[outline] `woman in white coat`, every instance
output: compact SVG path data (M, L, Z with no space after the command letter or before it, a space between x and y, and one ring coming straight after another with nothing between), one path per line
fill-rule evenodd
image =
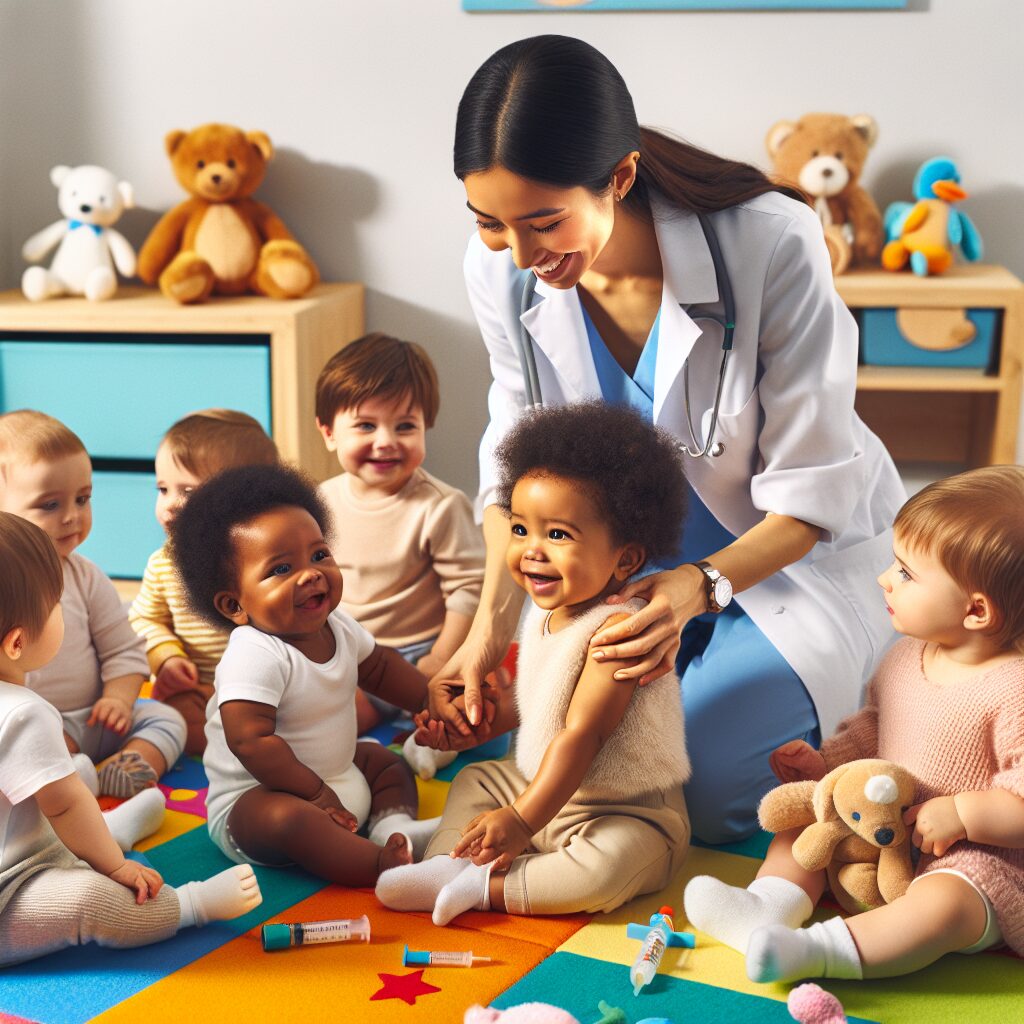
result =
M695 836L712 843L742 838L756 830L756 802L773 783L767 755L790 738L816 742L859 704L861 688L893 634L874 578L891 560L890 524L905 495L890 457L854 413L857 354L856 324L836 294L818 221L796 192L774 185L753 167L724 160L639 125L625 84L609 61L588 44L564 36L537 36L496 52L473 76L459 105L454 164L478 224L464 261L469 297L491 359L490 424L481 442L479 499L488 554L484 592L469 637L436 679L460 681L470 722L480 722L480 682L497 665L514 633L521 604L503 564L509 526L494 502L493 448L529 402L520 355L523 326L531 337L542 401L549 405L599 397L633 405L676 436L692 491L679 555L621 593L650 600L644 610L595 636L591 656L623 661L618 677L648 682L676 666L680 676L693 778L685 790ZM735 303L733 348L722 373L724 295L730 281ZM536 279L530 308L520 313L528 275ZM449 722L465 731L465 724L448 705Z

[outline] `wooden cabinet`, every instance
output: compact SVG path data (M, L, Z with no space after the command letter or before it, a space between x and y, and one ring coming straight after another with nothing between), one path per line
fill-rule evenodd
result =
M857 409L863 419L881 438L897 461L961 463L971 467L1015 462L1020 413L1024 351L1024 284L1004 268L986 265L967 265L953 267L944 275L925 278L879 270L856 271L836 278L837 291L864 327L864 310L893 310L902 322L917 324L919 330L947 330L947 325L965 320L975 311L993 311L994 348L986 367L896 366L860 365L858 374Z
M153 459L161 436L177 418L205 407L229 407L250 413L271 433L284 459L299 465L318 480L337 472L336 457L326 451L314 423L314 386L319 371L333 352L364 332L364 290L360 284L322 284L302 300L278 301L260 297L218 298L199 306L176 306L154 290L124 287L110 302L92 303L75 297L30 304L19 292L0 293L0 411L34 407L62 420L81 437L94 462L94 527L81 551L113 576L139 578L149 554L165 539L153 513L155 490Z

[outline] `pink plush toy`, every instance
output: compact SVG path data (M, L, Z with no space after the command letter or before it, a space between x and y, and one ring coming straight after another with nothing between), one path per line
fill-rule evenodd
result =
M547 1004L533 1002L513 1007L504 1011L476 1006L467 1010L464 1019L464 1024L493 1024L497 1022L504 1024L581 1024L577 1019L565 1011Z
M791 1016L802 1024L846 1024L847 1018L840 1002L835 996L813 983L808 983L798 986L789 993L787 1004Z

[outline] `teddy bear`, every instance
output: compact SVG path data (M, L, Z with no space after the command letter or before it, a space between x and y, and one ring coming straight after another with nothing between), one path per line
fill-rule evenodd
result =
M884 241L882 216L875 202L859 183L866 158L878 135L877 123L872 116L810 113L795 121L782 120L773 125L766 137L766 146L778 178L798 186L814 200L814 207L822 223L834 273L841 274L850 266L877 263Z
M39 266L29 267L22 276L22 291L29 300L37 301L65 294L83 295L91 301L110 299L118 289L115 268L125 277L134 276L137 256L131 246L123 236L112 228L125 209L133 207L132 187L104 168L92 165L72 166L58 165L50 171L50 180L58 190L58 205L63 218L27 239L22 249L23 258L30 263L40 262L56 245L57 251L49 269Z
M914 777L899 765L879 759L861 759L839 766L819 781L803 781L783 784L766 793L757 810L762 827L771 833L803 827L791 850L796 861L807 871L826 870L829 886L838 903L849 913L857 913L892 902L904 894L913 878L910 835L902 815L913 802L916 785Z
M320 278L313 260L269 207L251 198L263 178L274 150L267 134L222 124L206 124L190 131L172 130L165 138L165 148L177 180L191 196L163 216L149 234L139 254L139 275L146 284L158 284L164 295L181 303L199 303L213 294L234 295L251 292L277 298L296 298L308 292Z

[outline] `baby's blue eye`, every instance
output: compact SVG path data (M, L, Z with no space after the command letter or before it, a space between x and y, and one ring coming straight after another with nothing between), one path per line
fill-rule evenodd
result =
M514 524L511 528L513 534L517 536L526 536L526 531L525 527L519 524Z
M290 564L286 563L281 563L273 568L271 571L271 575L283 576L288 574L291 570Z
M44 502L40 507L43 511L48 512L55 512L58 508L58 502L56 501Z
M854 811L851 816L854 821L861 821L861 813Z
M312 562L319 562L330 557L330 552L326 549L322 549L315 552L312 557Z
M901 579L905 581L910 581L912 578L906 569L902 568L898 568L898 574Z
M566 531L559 528L554 528L549 531L549 538L556 541L566 539L570 539L569 535Z

